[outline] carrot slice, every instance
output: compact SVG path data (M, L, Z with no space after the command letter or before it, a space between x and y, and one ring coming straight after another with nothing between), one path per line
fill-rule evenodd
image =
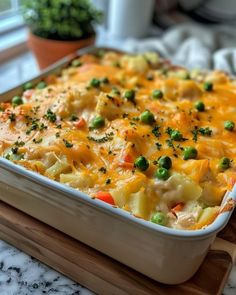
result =
M74 126L79 129L79 128L83 128L86 124L86 122L84 118L80 118L79 120L74 123Z
M120 162L118 165L119 167L127 169L133 169L134 168L134 164L129 162Z
M177 214L175 213L182 211L183 207L184 207L184 203L182 202L179 203L175 205L175 206L171 208L171 212L175 215Z
M133 161L133 157L129 154L128 153L124 155L123 160L125 162L127 162L132 163Z
M26 90L23 94L23 97L27 99L28 101L30 99L35 91L34 89L28 89L30 90Z
M110 205L115 205L114 199L113 199L111 194L108 192L99 191L98 193L97 191L96 198L107 203L112 204Z
M126 153L122 158L119 164L117 165L120 167L127 169L133 169L134 167L133 161L133 157L128 153Z

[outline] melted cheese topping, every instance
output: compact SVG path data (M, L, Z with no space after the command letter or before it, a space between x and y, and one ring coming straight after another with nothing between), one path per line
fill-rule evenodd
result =
M23 104L2 103L0 117L0 148L2 156L20 165L100 199L129 211L135 216L171 227L185 229L198 229L212 222L219 212L219 206L226 191L232 188L235 181L236 132L224 129L224 121L235 121L236 103L236 89L235 82L231 80L222 72L213 72L209 74L194 71L190 73L184 69L173 66L152 53L134 56L125 55L109 52L100 57L91 55L84 55L79 60L79 66L71 66L63 70L60 76L50 76L45 79L47 86L42 89L34 87L21 93ZM162 156L171 157L172 165L168 172L168 179L159 179L155 171L159 169L158 160ZM185 147L196 147L198 157L184 160ZM145 171L135 166L135 159L143 155L149 164ZM154 120L149 123L142 122L141 114L148 109L154 116ZM105 120L104 126L93 128L92 121L97 116L102 116ZM220 162L223 157L230 158L229 169L221 169ZM205 111L198 111L195 106L196 101L202 101L205 106ZM170 137L172 131L179 131L182 137L177 140ZM134 99L126 98L126 90L134 90ZM163 95L159 99L152 96L154 90L160 90ZM213 89L208 91L203 88L206 81L212 83Z

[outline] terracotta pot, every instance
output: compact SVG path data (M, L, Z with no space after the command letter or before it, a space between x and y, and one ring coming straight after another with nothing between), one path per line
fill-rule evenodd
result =
M40 69L46 68L47 67L65 56L75 52L77 50L84 47L91 45L93 45L95 41L95 35L89 38L76 41L65 41L46 39L39 37L35 35L30 32L29 34L28 43L29 48L33 51L35 56L36 56Z

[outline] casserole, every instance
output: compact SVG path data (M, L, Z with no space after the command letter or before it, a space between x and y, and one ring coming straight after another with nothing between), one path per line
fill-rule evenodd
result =
M217 232L226 224L233 206L226 212L222 212L211 225L203 229L194 231L188 230L176 230L152 224L141 219L138 219L126 212L98 201L89 199L82 193L62 185L37 174L33 173L6 161L5 159L1 159L0 168L2 173L1 184L1 199L14 206L82 241L108 255L159 281L167 283L178 283L187 279L197 270ZM234 193L227 193L223 202L235 198ZM4 94L4 100L13 95L13 92ZM71 148L71 143L67 141L64 144ZM178 270L180 264L182 268L182 272ZM50 111L50 115L54 114Z

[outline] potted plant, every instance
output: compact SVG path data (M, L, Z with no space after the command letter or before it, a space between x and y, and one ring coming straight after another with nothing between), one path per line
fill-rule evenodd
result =
M93 25L101 20L101 12L95 9L89 0L23 0L22 12L26 23L30 28L28 44L31 49L34 53L41 69L44 68L58 60L64 56L76 51L77 49L88 46L93 44L95 40L95 33Z

